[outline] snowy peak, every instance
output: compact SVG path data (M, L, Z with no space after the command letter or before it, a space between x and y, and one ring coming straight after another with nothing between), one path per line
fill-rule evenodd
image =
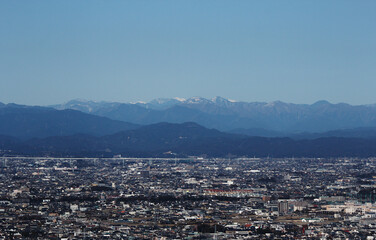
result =
M194 104L207 103L211 102L211 101L205 98L199 97L193 97L188 99L183 103L188 104Z
M184 102L187 100L184 98L175 97L174 99L180 102Z
M166 98L158 98L156 99L155 99L149 102L151 104L165 104L169 102L174 101L174 99Z
M184 101L182 99L178 98L157 98L143 105L147 108L149 108L157 110L164 110L176 105L180 104Z
M220 104L223 103L230 103L231 101L225 98L218 96L215 97L210 100L214 103Z
M227 105L233 103L237 102L236 101L217 96L211 99L207 99L202 97L192 97L187 99L183 98L176 97L174 98L158 98L146 103L136 103L139 105L143 107L158 110L164 110L177 105L191 106L208 105L219 105L217 106Z
M364 105L354 106L342 103L338 104L333 104L326 101L319 101L313 104L299 104L287 103L279 101L269 102L237 102L219 96L211 99L199 97L194 97L186 99L176 98L159 98L146 103L115 103L97 102L81 100L74 100L64 104L55 106L56 109L72 109L81 111L118 120L140 124L147 124L161 122L168 122L179 123L192 121L200 124L206 127L215 128L222 130L229 130L238 128L249 129L263 129L286 132L320 132L338 129L346 129L362 127L376 127L376 109L375 105Z

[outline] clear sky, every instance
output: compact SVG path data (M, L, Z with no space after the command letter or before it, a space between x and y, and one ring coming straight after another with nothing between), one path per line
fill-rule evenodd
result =
M376 1L320 0L271 1L209 0L163 1L153 0L117 1L111 0L17 1L5 0L0 2L0 101L6 103L13 102L21 104L44 105L59 103L76 98L111 101L146 101L160 97L185 97L200 96L209 98L219 96L245 101L273 101L278 100L295 103L311 103L323 99L336 103L343 102L354 104L376 103Z

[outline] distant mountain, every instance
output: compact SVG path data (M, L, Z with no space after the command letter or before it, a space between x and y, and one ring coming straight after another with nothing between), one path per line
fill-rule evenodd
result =
M198 141L207 140L217 138L240 138L244 136L227 134L214 129L208 129L192 122L189 122L181 124L161 123L146 126L133 130L122 132L112 135L103 137L102 140L109 144L108 147L118 152L128 148L131 151L168 151L176 149L183 145L192 143Z
M368 127L366 128L340 129L325 132L317 133L306 132L294 133L279 132L270 130L262 129L236 129L229 131L229 133L240 134L249 136L270 137L286 137L294 139L309 139L326 138L330 137L353 138L376 139L376 127Z
M148 103L144 103L140 102L135 103L135 104L143 107L152 109L157 110L163 110L167 109L176 105L178 105L186 101L185 99L179 98L159 98L153 100Z
M96 137L84 135L79 135L59 137L52 137L41 139L32 139L28 141L26 145L35 149L42 151L57 152L79 152L83 151L88 152L123 153L125 152L134 153L140 152L147 154L151 152L156 152L160 154L167 152L185 144L189 144L198 140L214 138L241 138L242 136L227 134L214 129L207 129L195 123L172 124L168 123L160 123L146 126L132 130L124 131L114 134L101 137Z
M366 128L362 128L346 129L336 130L320 133L302 133L290 135L289 137L296 139L312 139L323 138L332 137L353 138L375 139L376 139L376 128L373 128L370 127Z
M350 138L359 138L372 139L372 138L376 139L376 128L367 127L369 128L341 129L318 133L304 132L297 133L293 133L281 132L263 129L235 129L228 132L231 133L240 134L249 136L270 137L286 137L294 139L313 139L333 137Z
M323 132L340 129L344 129L376 127L376 109L375 105L365 105L353 106L345 103L333 104L326 101L319 101L311 105L305 104L296 104L286 103L278 101L270 103L258 102L239 102L219 97L211 99L197 97L186 99L157 99L147 103L114 103L83 101L77 100L69 102L65 104L53 106L58 109L73 109L117 120L136 123L137 124L151 124L161 122L179 123L188 122L196 122L208 128L215 128L224 131L232 131L235 129L264 129L267 131L294 134L304 132Z
M275 138L249 137L242 135L224 133L213 129L208 129L194 123L173 124L169 123L160 123L101 137L80 134L71 136L59 136L36 139L31 139L24 141L17 141L12 138L0 137L1 154L10 155L14 154L32 155L98 157L111 157L117 154L127 157L179 157L196 156L219 157L331 157L376 157L376 139L341 138L333 137L310 140L295 140L288 138Z
M13 147L19 145L21 141L16 138L10 136L0 135L0 152L1 154L1 150L6 149L12 149Z
M206 127L219 129L226 128L230 129L237 123L247 124L251 121L249 119L235 118L229 115L225 116L217 116L219 115L205 113L198 110L186 107L179 104L163 110L157 110L145 104L141 103L129 104L131 103L121 104L117 104L112 107L109 107L110 103L93 103L96 105L91 105L92 111L88 112L88 113L106 117L116 120L135 123L143 125L153 124L161 122L177 123L192 122L196 122ZM68 109L83 109L82 106L88 106L83 103L77 103L77 105L72 105L55 106L55 108L64 109L64 106Z
M57 136L62 136L76 134L88 134L96 136L101 136L110 134L125 130L133 129L138 127L138 125L114 120L89 114L74 110L57 110L52 108L42 107L36 107L12 104L2 104L0 107L0 134L11 136L23 139L40 137Z
M84 99L77 99L69 101L67 103L58 105L52 105L48 107L54 108L58 110L63 110L68 109L77 110L82 112L89 113L95 112L101 109L107 108L107 109L111 108L115 108L120 105L121 105L121 103L113 102L107 102L101 101L101 102L82 100Z
M293 136L291 133L280 132L266 129L260 128L252 128L250 129L239 128L235 129L228 131L229 133L240 134L249 136L260 137L288 137L292 135ZM305 136L303 133L301 136ZM310 134L312 133L308 133L306 134Z

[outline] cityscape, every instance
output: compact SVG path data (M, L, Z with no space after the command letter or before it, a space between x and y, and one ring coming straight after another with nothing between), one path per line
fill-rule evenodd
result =
M154 239L374 239L376 232L376 158L359 159L355 158L305 158L275 159L241 158L233 159L192 157L188 158L123 158L117 156L104 159L91 158L1 157L0 182L0 238L5 239Z
M268 1L232 0L64 0L0 1L0 240L104 240L238 240L376 240L376 0L274 0Z

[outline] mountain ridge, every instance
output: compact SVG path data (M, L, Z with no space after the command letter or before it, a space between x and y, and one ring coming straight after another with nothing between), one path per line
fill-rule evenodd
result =
M323 99L312 104L301 104L285 103L280 101L276 101L268 103L264 102L245 102L229 100L221 97L217 97L210 99L198 97L192 98L184 99L176 98L172 99L166 98L156 99L147 103L139 102L135 103L101 102L86 101L86 102L78 101L54 106L55 108L62 109L70 108L101 116L107 117L116 120L131 122L142 125L160 122L182 123L192 121L209 128L216 128L222 131L231 131L235 129L265 129L269 131L284 132L289 134L301 132L309 132L313 133L330 131L340 129L346 129L366 127L376 127L376 108L373 104L367 105L352 105L344 103L333 104Z
M1 155L5 156L18 155L41 156L88 157L110 157L120 154L125 157L184 157L195 156L218 157L376 157L376 139L366 139L331 137L314 139L296 140L289 138L278 138L250 137L242 135L224 133L214 129L208 129L195 123L172 124L168 123L159 123L104 136L96 136L81 134L66 136L52 136L45 138L36 138L25 140L19 140L5 136L0 136Z
M8 104L0 106L0 134L7 135L23 139L39 137L57 136L70 135L79 133L84 134L89 134L97 136L113 133L123 130L127 130L139 127L140 126L136 124L113 120L105 117L97 116L70 109L62 110L57 110L52 108L36 106L31 106L12 104Z

